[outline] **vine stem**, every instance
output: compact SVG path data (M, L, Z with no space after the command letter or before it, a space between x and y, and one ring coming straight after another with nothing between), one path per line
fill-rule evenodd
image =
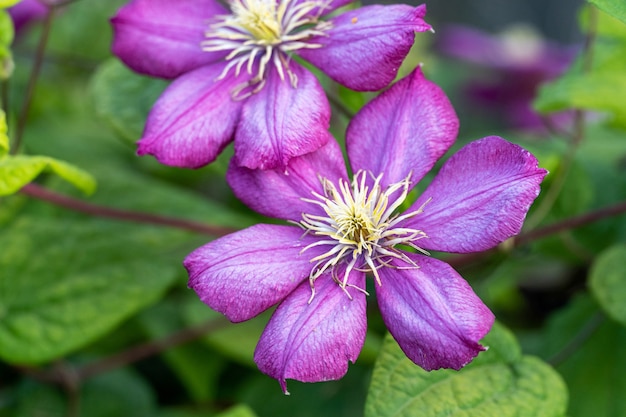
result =
M50 7L44 21L41 36L35 54L35 58L28 82L24 101L20 110L18 117L14 142L10 150L11 154L16 154L19 150L21 145L24 131L30 108L34 94L36 85L42 68L45 52L56 10L56 7Z
M613 205L595 210L581 215L568 218L554 223L550 225L521 234L502 243L501 246L507 249L515 248L557 233L570 230L608 218L620 215L626 213L626 200ZM461 267L483 259L491 255L495 252L499 250L499 246L489 251L477 253L457 255L445 260L454 267Z
M562 363L580 348L595 332L606 319L605 315L602 312L598 312L590 318L576 335L558 352L546 360L546 362L555 367Z
M23 187L20 192L31 197L76 211L100 217L132 222L136 222L171 227L217 237L232 233L237 230L229 228L216 226L184 219L177 218L141 212L108 207L90 203L54 192L32 183Z
M569 137L571 141L571 145L555 177L541 202L531 217L527 220L526 225L527 229L532 229L538 225L542 221L552 208L561 192L573 164L577 152L585 136L585 112L579 109L574 112L574 125L573 132L564 135ZM592 70L594 53L593 48L597 33L598 10L594 7L590 5L589 22L588 31L585 38L583 49L583 56L582 69L583 73L587 73ZM547 126L550 130L555 131L548 122ZM543 120L549 120L547 117Z
M79 387L84 381L106 372L122 367L200 338L204 335L224 327L230 323L227 319L222 317L212 319L201 324L180 330L162 338L133 346L125 350L81 366L75 366L65 361L58 362L50 368L41 370L28 367L17 367L20 371L29 376L40 381L60 385L66 390L69 396L78 396ZM70 404L68 415L74 415L72 409L77 409L77 404ZM76 403L79 398L75 398Z

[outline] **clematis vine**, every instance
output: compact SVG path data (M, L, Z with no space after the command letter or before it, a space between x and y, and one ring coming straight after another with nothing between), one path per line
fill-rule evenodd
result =
M460 369L485 348L478 342L492 327L494 315L474 293L469 285L451 266L430 256L428 250L464 253L487 250L518 233L546 173L531 153L498 137L487 137L470 143L453 155L415 201L410 201L416 185L455 141L459 122L448 99L439 87L424 78L419 68L366 105L350 122L346 136L347 152L353 177L350 181L338 142L331 140L317 151L291 160L285 170L253 170L231 163L227 178L236 195L258 213L287 220L291 225L256 225L208 243L192 252L183 262L189 273L189 285L205 303L236 323L250 319L274 305L278 304L257 345L254 359L261 371L278 380L286 393L286 379L313 382L338 379L346 373L349 361L355 362L364 342L366 331L366 274L372 276L378 305L387 328L408 357L426 370L445 368Z
M114 31L113 52L132 69L140 73L175 80L154 105L149 115L142 138L138 141L138 155L152 154L163 164L195 168L211 163L229 142L234 141L234 158L237 164L253 169L284 168L290 159L313 151L326 144L330 117L328 100L316 77L292 57L298 55L319 68L334 80L354 90L375 91L385 87L395 78L398 68L412 46L415 33L432 29L424 20L425 6L413 7L406 5L368 6L331 16L327 15L350 2L346 0L232 0L228 2L229 10L216 0L133 0L119 10L112 20Z

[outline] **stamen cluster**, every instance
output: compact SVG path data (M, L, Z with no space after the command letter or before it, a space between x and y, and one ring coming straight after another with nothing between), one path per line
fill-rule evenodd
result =
M307 42L312 36L325 36L325 31L332 26L329 22L319 21L319 17L327 6L320 1L274 0L232 0L229 5L233 14L217 16L215 23L211 24L205 35L207 39L202 44L204 51L231 51L225 58L229 62L217 79L223 79L232 68L238 76L244 66L249 75L256 69L256 76L244 86L240 87L232 96L238 96L246 87L255 86L242 99L261 90L265 83L265 74L269 63L273 64L283 82L287 74L293 88L297 87L297 76L289 70L289 53L302 48L321 48L321 44Z
M315 199L302 199L305 201L322 207L326 215L303 214L299 223L308 233L323 238L303 248L303 252L315 246L330 246L328 251L311 259L315 264L309 276L312 292L311 301L314 295L314 283L317 278L330 269L331 275L344 291L351 285L347 283L349 274L353 270L372 272L378 285L382 285L378 272L379 268L387 266L390 258L401 259L413 268L417 268L416 264L401 251L395 248L396 245L407 245L425 253L422 249L415 244L416 240L427 237L426 233L416 229L400 227L400 223L422 212L423 206L417 210L400 215L395 213L408 195L410 184L410 175L402 181L389 185L384 190L381 184L382 174L375 178L373 185L367 186L367 172L359 170L354 177L351 185L341 178L337 186L325 178L320 178L324 191L324 196L314 192ZM339 278L337 269L339 265L346 265L343 278ZM356 288L364 293L364 289Z

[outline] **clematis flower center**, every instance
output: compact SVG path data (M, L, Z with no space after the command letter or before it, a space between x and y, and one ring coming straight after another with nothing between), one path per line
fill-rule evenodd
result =
M330 181L324 178L320 178L324 191L323 195L313 192L314 199L302 199L323 208L325 215L303 214L299 225L309 234L320 237L320 239L304 248L302 252L318 246L329 247L326 252L311 259L315 264L309 276L312 292L310 302L315 295L314 283L317 278L327 271L331 270L331 276L349 296L346 287L352 287L347 281L351 270L371 272L374 276L378 285L382 285L378 271L381 267L389 267L389 261L393 258L403 260L409 267L418 268L401 250L396 248L397 245L407 245L423 253L428 253L416 245L417 240L427 237L426 233L420 230L398 226L401 222L423 212L424 205L417 210L400 215L396 212L408 195L410 183L410 175L402 181L390 185L383 189L381 185L382 174L374 178L374 182L371 186L367 184L367 171L358 171L351 184L344 180L339 180L338 188ZM340 265L344 268L343 277L338 277L338 269ZM366 293L364 289L356 288Z
M304 48L318 48L323 45L307 41L314 36L326 36L325 31L333 26L328 22L319 21L319 17L328 4L319 0L233 0L229 2L232 14L217 16L215 22L211 24L205 34L206 39L202 43L203 50L212 52L217 51L230 51L226 58L228 64L217 79L222 79L232 70L238 76L244 68L250 74L255 76L244 86L239 87L232 95L237 98L244 98L259 91L265 85L265 77L268 66L273 64L283 82L287 76L293 87L297 88L297 77L289 68L289 53ZM240 94L245 90L245 95ZM253 87L250 91L247 87Z

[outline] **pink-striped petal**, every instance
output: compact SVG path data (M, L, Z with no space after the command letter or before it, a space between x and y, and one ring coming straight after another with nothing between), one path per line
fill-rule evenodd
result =
M285 168L290 159L316 150L325 144L329 139L328 131L330 120L330 108L325 93L314 75L293 61L289 65L289 69L297 78L297 87L293 87L287 75L283 81L275 67L271 68L266 76L266 85L257 93L252 95L243 106L241 121L236 133L235 142L235 161L238 165L253 169L264 169Z
M413 45L415 32L427 31L432 28L423 19L426 12L425 5L414 7L406 5L391 5L387 6L371 5L348 11L330 20L334 26L325 32L325 36L312 37L307 43L321 45L319 48L298 50L298 54L315 65L336 81L354 90L361 91L376 91L386 86L396 77L399 67Z
M418 181L428 172L455 141L458 131L459 123L455 111L443 91L435 84L424 77L420 68L416 68L413 72L395 84L365 106L352 120L347 129L346 142L350 162L354 171L366 170L377 176L383 172L382 184L386 185L402 181L411 172L414 183Z
M302 198L312 198L312 191L323 195L324 191L320 181L319 176L326 178L336 184L340 178L347 179L347 174L343 156L338 144L332 137L325 146L314 152L291 159L286 169L264 170L254 170L238 166L231 161L227 175L227 180L237 197L255 211L266 216L295 221L300 221L302 213L317 214L322 214L322 210L319 206L303 201Z
M199 68L180 77L171 84L160 97L150 112L142 139L138 143L138 155L152 154L163 164L181 167L197 168L212 162L228 143L232 140L236 125L239 119L242 102L233 100L230 95L233 88L246 81L247 73L237 77L227 77L222 80L216 80L225 64L218 64Z
M226 9L215 0L132 0L120 9L111 20L114 31L114 36L112 50L124 63L137 72L153 76L171 79L184 73L222 58L226 54L204 52L201 47L209 21L213 16L226 13Z
M301 254L304 247L311 243L310 237L302 237L302 232L298 227L259 224L213 241L197 249L187 256L183 263L189 274L189 287L195 290L202 301L213 309L223 314L231 321L238 322L248 320L281 301L308 277L313 265L309 260L324 250L312 248Z
M390 263L397 268L383 268L378 270L383 284L376 288L379 307L385 324L408 358L426 370L445 368L459 369L468 363L481 351L486 349L477 342L489 332L495 317L475 294L465 280L447 264L438 260L419 255L407 254L419 267L406 269L407 264L394 260Z
M538 161L532 154L519 146L494 136L484 138L466 145L447 161L433 181L408 211L424 206L423 212L405 222L402 226L414 228L424 231L428 237L417 242L421 248L441 251L466 253L486 250L519 233L526 215L530 206L539 193L541 181L548 171L538 167Z
M315 281L315 295L309 304L312 292L309 282L304 282L279 305L262 335L255 351L254 359L261 371L278 380L284 392L287 393L286 379L292 379L304 382L316 382L340 379L347 372L348 361L355 362L362 348L366 333L366 299L364 293L354 288L346 287L349 297L329 275L325 274ZM349 277L348 283L364 289L365 281L364 273L355 271Z

